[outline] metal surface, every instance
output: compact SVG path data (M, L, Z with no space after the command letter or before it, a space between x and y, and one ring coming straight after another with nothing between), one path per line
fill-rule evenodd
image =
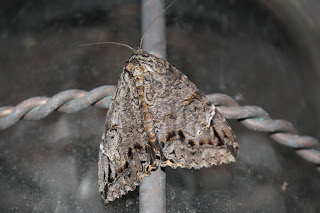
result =
M165 13L161 14L165 7L164 4L165 2L162 0L141 0L142 14L142 20L141 18L142 24L142 33L145 33L143 38L142 49L148 52L160 55L162 58L166 58L166 42ZM157 18L152 24L152 22L157 16ZM147 28L150 24L150 26L147 30Z
M233 99L229 96L224 94L209 94L208 99L217 106L217 110L227 119L239 119L241 124L252 130L257 131L270 133L270 137L281 144L296 149L297 154L309 162L315 164L318 168L320 172L320 144L318 140L309 136L301 136L290 122L283 120L273 120L262 108L255 106L241 106ZM55 110L68 113L79 111L91 105L101 108L108 108L110 104L112 93L116 87L107 85L108 86L102 86L88 92L80 90L69 90L59 93L51 98L43 97L36 97L28 99L22 102L15 107L0 107L0 129L4 129L8 128L14 124L20 119L33 120L38 120L45 117ZM159 193L151 193L154 197L150 197L150 193L139 192L143 194L142 198L148 200L148 206L151 198L160 199L159 194L164 190L165 184L157 181L165 181L164 174L160 179L155 175L148 178L155 178L155 182L148 180L148 182L144 181L141 188L145 189L148 188L152 191L156 191ZM165 172L159 172L161 175Z
M0 107L0 130L8 128L14 124L20 119L31 120L38 120L43 118L47 116L51 113L56 110L60 112L70 113L79 111L91 105L96 106L100 108L108 108L111 101L112 95L115 89L115 86L102 86L88 92L81 90L69 90L61 92L50 98L46 97L34 97L23 101L15 107L9 106L4 107Z
M166 58L166 49L165 26L165 14L161 14L164 9L164 1L154 0L141 0L142 14L142 33L146 32L145 33L142 45L142 49L148 52L156 54L163 58ZM142 181L139 188L139 212L142 213L152 212L157 213L161 213L166 212L166 173L159 168L151 173L151 175L145 178ZM157 16L157 18L152 24L152 22ZM149 24L151 26L148 28Z

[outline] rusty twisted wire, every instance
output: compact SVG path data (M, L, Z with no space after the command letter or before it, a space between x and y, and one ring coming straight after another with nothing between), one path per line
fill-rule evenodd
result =
M240 106L234 99L227 95L223 94L212 94L207 96L213 104L217 106L217 110L227 119L237 119L245 126L250 129L257 131L270 133L270 137L279 143L286 146L296 149L297 154L306 160L316 165L319 172L320 172L320 152L319 150L320 144L318 140L309 136L301 136L290 122L283 120L273 120L262 108L255 106ZM30 120L39 120L45 117L54 111L70 113L79 111L91 105L101 108L109 108L112 95L115 89L115 86L102 86L88 92L81 90L67 90L59 93L50 98L46 97L34 97L23 101L14 107L12 106L0 107L0 130L6 129L13 125L21 119Z

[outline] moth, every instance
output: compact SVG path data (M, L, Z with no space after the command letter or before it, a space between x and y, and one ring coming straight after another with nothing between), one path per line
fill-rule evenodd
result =
M144 177L150 175L151 171L161 167L169 166L173 168L193 168L197 169L234 162L239 147L231 128L223 117L219 114L214 106L185 75L165 60L138 48L125 64L108 112L106 117L105 128L100 146L99 157L99 190L106 203L114 200L134 190L140 183Z

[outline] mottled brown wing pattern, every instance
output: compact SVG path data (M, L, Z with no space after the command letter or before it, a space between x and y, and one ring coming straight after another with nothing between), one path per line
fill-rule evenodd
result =
M166 166L198 169L235 161L238 147L234 134L226 121L217 111L214 106L197 88L187 77L165 60L138 49L126 64L120 79L111 105L107 115L105 129L100 146L99 163L99 189L104 199L108 202L120 197L129 191L134 190L144 177L150 174L151 170L158 168L156 157L160 162L160 166Z
M148 142L148 138L143 125L143 117L140 108L140 104L139 95L133 78L131 78L128 72L124 71L121 76L114 96L106 118L105 128L100 146L99 161L99 182L100 186L99 190L106 202L108 202L120 197L135 189L143 178L151 173L148 169L152 155Z
M187 77L178 70L163 59L142 51L131 58L139 62L140 72L143 71L143 76L144 98L154 125L154 131L161 146L162 152L162 161L161 166L166 166L188 168L194 168L209 167L213 165L218 165L235 161L238 145L236 142L235 137L230 127L226 121L216 110L214 106L197 88Z

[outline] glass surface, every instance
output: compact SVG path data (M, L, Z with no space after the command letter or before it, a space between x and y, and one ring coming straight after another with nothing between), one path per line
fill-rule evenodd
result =
M191 1L179 0L167 12L167 60L184 73L205 93L225 93L236 99L241 105L256 105L265 109L272 118L285 119L292 122L302 134L320 138L319 128L319 99L317 95L319 90L319 67L314 59L319 55L315 48L319 43L319 26L309 24L319 19L319 2L306 0L304 4L282 6L281 0L258 3L253 1ZM106 1L98 0L54 1L0 1L0 106L15 105L28 98L36 96L51 96L66 89L82 89L88 91L102 85L116 85L124 64L131 54L130 50L121 46L105 45L79 48L78 44L102 41L115 41L138 47L140 38L140 1ZM138 189L105 206L98 191L97 174L98 150L104 125L106 110L90 107L80 112L69 114L57 112L40 121L21 121L7 130L0 132L0 212L139 212ZM237 163L199 170L173 169L167 168L167 212L316 212L320 207L319 200L320 180L315 166L298 157L293 150L275 143L267 134L249 130L236 121L230 121L238 140L240 147Z

